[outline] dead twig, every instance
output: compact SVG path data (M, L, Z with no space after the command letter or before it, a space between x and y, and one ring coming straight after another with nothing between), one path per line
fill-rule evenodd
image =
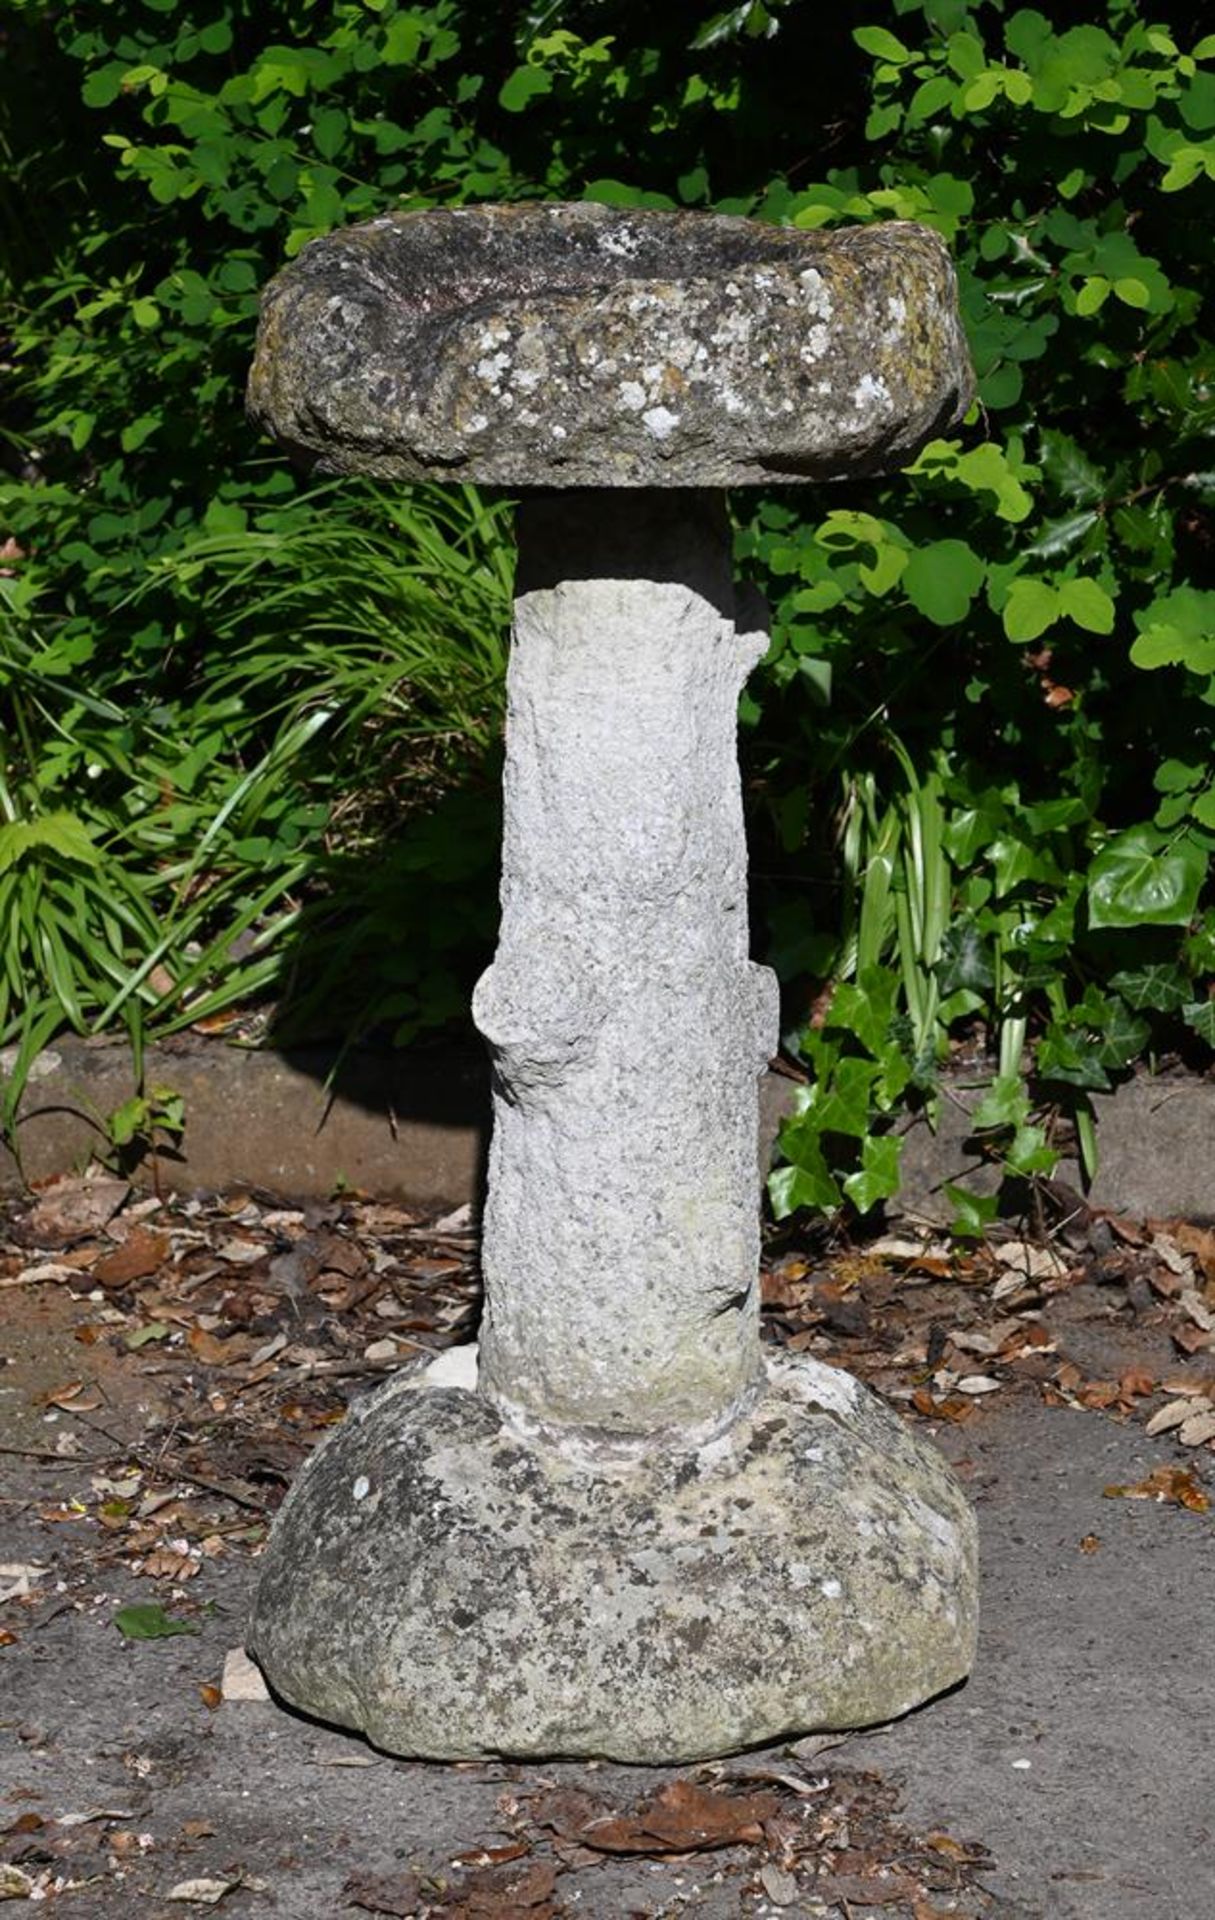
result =
M43 1461L62 1468L106 1465L112 1456L77 1455L73 1456L65 1455L46 1449L34 1448L0 1444L0 1454Z

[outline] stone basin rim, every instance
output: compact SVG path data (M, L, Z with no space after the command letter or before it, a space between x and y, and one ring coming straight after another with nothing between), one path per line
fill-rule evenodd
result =
M807 231L712 212L615 208L593 203L525 203L389 213L311 242L266 287L248 397L251 416L303 464L324 473L475 483L512 489L721 487L826 480L890 470L961 418L973 395L973 378L958 318L953 269L941 235L913 221Z

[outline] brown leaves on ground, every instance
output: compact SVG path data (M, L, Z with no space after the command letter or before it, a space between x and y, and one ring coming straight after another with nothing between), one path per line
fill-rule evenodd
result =
M552 1860L528 1860L521 1864L493 1864L449 1879L441 1874L429 1876L413 1872L387 1876L352 1875L343 1886L349 1904L371 1914L397 1916L399 1920L420 1920L420 1916L443 1915L446 1920L553 1920L560 1910L554 1900L559 1868Z
M171 1255L171 1241L168 1234L157 1232L144 1225L136 1225L111 1252L101 1255L91 1267L91 1278L107 1292L122 1292L136 1282L156 1274Z
M384 1876L355 1874L345 1884L346 1899L365 1912L411 1920L545 1920L576 1913L589 1887L583 1879L625 1859L683 1861L711 1853L716 1863L715 1877L737 1881L740 1899L749 1895L803 1912L808 1904L896 1908L921 1920L959 1911L957 1895L967 1893L967 1914L986 1913L990 1904L976 1876L991 1864L985 1850L937 1832L919 1839L896 1822L897 1794L874 1775L841 1770L833 1776L809 1777L791 1761L789 1771L731 1779L680 1776L624 1805L577 1786L547 1785L518 1797L507 1791L498 1804L503 1827L514 1836L507 1845L462 1855L437 1867Z
M536 1825L551 1830L559 1840L599 1853L649 1856L665 1852L685 1854L739 1845L758 1845L764 1841L764 1824L779 1810L780 1800L775 1793L733 1793L679 1779L666 1785L627 1814L599 1810L590 1795L542 1794L529 1803L529 1814Z
M46 1248L68 1246L103 1228L117 1212L131 1191L129 1181L92 1169L86 1176L61 1175L36 1186L37 1200L23 1223L25 1243Z
M762 1282L766 1329L781 1343L852 1371L909 1413L938 1424L962 1425L1027 1388L1051 1403L1133 1419L1185 1446L1215 1450L1215 1381L1160 1379L1158 1327L1188 1362L1215 1348L1215 1232L1180 1221L1136 1222L1088 1209L1078 1196L1060 1192L1060 1239L1042 1243L1016 1236L961 1250L929 1232L906 1228L856 1247L832 1247L813 1228L778 1231ZM1106 1377L1076 1363L1067 1352L1071 1327L1087 1320L1099 1327L1146 1327L1157 1365L1121 1364ZM1161 1396L1172 1392L1181 1397L1162 1407Z
M189 1613L206 1603L208 1583L199 1578L214 1561L259 1550L278 1500L310 1449L341 1419L351 1393L411 1359L468 1337L480 1303L476 1235L466 1211L436 1222L411 1209L347 1200L292 1209L247 1193L206 1200L139 1196L123 1181L94 1174L51 1182L30 1202L0 1204L0 1278L6 1318L26 1359L6 1372L11 1407L43 1412L46 1444L12 1449L58 1472L79 1465L67 1499L61 1480L29 1508L56 1537L55 1557L101 1587L110 1572L133 1574ZM0 1580L0 1648L17 1645L46 1596L35 1588L9 1594ZM74 1334L77 1359L48 1376L44 1356Z
M1106 1497L1152 1500L1164 1504L1173 1504L1194 1512L1207 1513L1211 1507L1210 1498L1196 1481L1191 1471L1180 1467L1161 1465L1153 1470L1144 1480L1133 1485L1108 1485L1103 1490Z

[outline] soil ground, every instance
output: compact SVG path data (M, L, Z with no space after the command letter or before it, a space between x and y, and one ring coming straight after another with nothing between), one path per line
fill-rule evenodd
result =
M307 1920L371 1913L497 1920L787 1914L901 1920L1200 1920L1215 1913L1215 1471L1215 1236L1181 1221L1138 1223L1092 1213L1060 1194L1053 1232L964 1252L907 1235L850 1247L813 1234L774 1241L765 1264L766 1335L855 1370L937 1438L968 1486L982 1522L984 1607L980 1655L970 1682L894 1727L827 1746L811 1741L692 1770L500 1763L458 1767L399 1762L222 1683L226 1656L239 1645L265 1530L288 1479L358 1391L417 1352L470 1337L479 1305L475 1232L465 1212L440 1221L351 1199L297 1209L260 1194L160 1205L96 1180L63 1180L6 1215L0 1257L0 1895L87 1920L165 1920L194 1911Z

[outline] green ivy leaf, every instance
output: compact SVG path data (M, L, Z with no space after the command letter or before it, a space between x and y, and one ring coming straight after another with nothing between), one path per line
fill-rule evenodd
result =
M1109 983L1132 1007L1168 1013L1179 1012L1189 999L1191 983L1178 965L1153 963L1134 969L1121 970L1111 975Z
M995 1078L986 1089L972 1116L973 1127L978 1131L1009 1127L1015 1128L1024 1124L1029 1114L1029 1099L1021 1078L1014 1076L1003 1076Z
M1060 1154L1049 1144L1043 1127L1031 1124L1018 1127L1004 1153L1004 1164L1007 1171L1014 1176L1025 1179L1040 1175L1049 1176L1058 1164Z
M829 1170L821 1152L811 1141L799 1146L799 1162L776 1169L768 1179L768 1192L774 1216L779 1222L802 1207L822 1211L835 1211L843 1201L840 1189Z
M935 971L941 996L945 999L958 992L986 993L995 985L995 979L990 946L973 919L958 918L946 928L941 945L941 955Z
M873 967L864 969L857 982L843 982L836 986L825 1022L826 1028L850 1031L875 1058L880 1058L889 1034L899 990L898 976L888 969Z
M1108 843L1091 864L1087 880L1089 923L1094 928L1131 928L1143 925L1185 925L1191 919L1207 872L1207 854L1195 838L1184 835L1169 841L1153 827L1143 826L1124 832Z
M957 1211L949 1227L950 1237L978 1241L984 1238L987 1228L998 1215L999 1201L997 1195L979 1195L957 1184L946 1182L944 1192Z
M1182 1016L1186 1024L1209 1046L1215 1049L1215 1000L1208 999L1189 1003L1182 1009Z
M872 1090L881 1070L876 1060L844 1056L836 1064L827 1086L822 1090L812 1111L817 1129L823 1133L836 1133L863 1139L868 1132Z
M900 1139L892 1134L866 1136L862 1143L860 1168L847 1176L843 1183L843 1192L861 1214L867 1213L880 1201L897 1194L900 1183Z

